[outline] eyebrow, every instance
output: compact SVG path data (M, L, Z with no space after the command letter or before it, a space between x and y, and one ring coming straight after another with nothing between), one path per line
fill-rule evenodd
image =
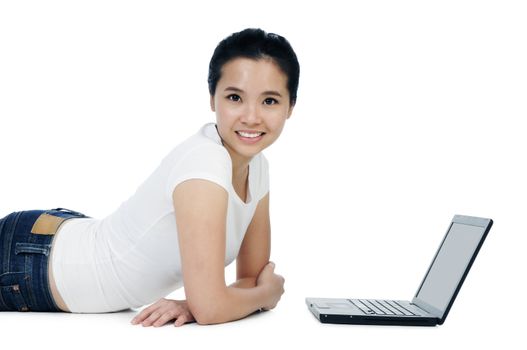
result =
M279 92L270 90L271 91L266 91L262 94L266 95L270 95L273 96L282 97L282 96Z
M262 95L269 95L273 96L282 97L282 95L277 91L272 90L268 90L263 92ZM236 87L228 86L230 87L225 88L224 91L229 91L240 92L240 93L245 91Z
M233 91L238 92L242 92L244 91L240 89L235 87L228 87L223 91Z

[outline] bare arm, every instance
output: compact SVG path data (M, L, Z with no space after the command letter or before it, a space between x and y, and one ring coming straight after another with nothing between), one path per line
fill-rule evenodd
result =
M228 193L217 184L204 180L195 179L184 182L177 186L173 194L173 198L179 237L179 241L185 290L188 306L192 314L198 323L203 324L222 323L242 318L261 308L269 308L274 306L283 291L278 276L273 273L274 266L270 266L252 288L239 288L235 286L225 286L224 266L226 238L225 236ZM257 263L248 263L245 268L237 270L239 279L252 278L258 276L268 259L268 251L257 259ZM248 258L241 257L242 261L249 262Z
M284 283L283 277L274 273L274 263L269 262L271 245L271 233L269 211L269 193L259 201L259 202L252 220L248 228L241 246L237 259L237 281L230 286L240 288L252 288L264 284L274 285L275 289L274 296L263 309L268 310L274 308L280 299L284 291L283 287Z
M259 201L254 215L243 240L237 259L237 280L232 286L243 288L255 287L258 276L266 264L269 264L271 241L271 233L269 213L269 193Z

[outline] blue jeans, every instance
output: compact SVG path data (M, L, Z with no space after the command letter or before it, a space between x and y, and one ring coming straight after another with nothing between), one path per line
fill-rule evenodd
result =
M81 213L62 208L47 210L34 210L14 212L0 219L0 311L33 311L56 312L61 311L55 303L51 294L48 276L48 262L55 232L64 221L73 218L89 217Z

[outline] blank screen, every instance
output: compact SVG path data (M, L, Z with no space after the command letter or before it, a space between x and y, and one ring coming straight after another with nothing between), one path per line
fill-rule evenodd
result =
M485 228L471 225L457 223L453 223L416 297L430 305L444 312L448 305L484 233Z

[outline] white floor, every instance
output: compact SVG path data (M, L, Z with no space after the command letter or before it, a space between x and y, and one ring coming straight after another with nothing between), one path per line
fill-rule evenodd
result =
M477 312L473 307L463 307L461 302L454 310L444 325L432 328L381 327L320 324L307 310L302 299L289 295L276 310L252 316L243 320L226 324L211 326L202 326L191 324L178 328L167 326L158 328L135 326L128 324L135 312L124 312L112 314L89 315L33 313L0 313L0 328L3 350L23 344L25 349L30 349L34 346L41 348L50 348L61 349L73 347L77 349L157 349L189 347L205 348L254 349L278 349L284 346L305 349L325 348L329 346L337 348L365 348L372 349L391 348L418 349L481 348L512 347L521 343L521 332L520 325L496 316L496 313Z
M496 307L504 305L500 302L493 308L478 295L489 297L494 302L507 294L497 294L500 288L477 291L489 284L478 276L467 280L466 288L458 297L445 324L437 327L393 327L320 324L310 313L304 303L305 293L297 286L290 286L279 305L275 310L254 315L239 321L213 326L201 326L194 323L178 328L168 325L159 328L136 326L129 324L137 310L110 314L18 313L0 313L0 331L3 350L23 345L24 349L52 347L43 345L53 342L55 350L72 347L76 349L156 349L189 346L200 348L259 349L277 349L282 348L311 349L331 347L337 348L408 349L491 348L512 348L522 343L523 326L520 322L521 312L516 312L507 317L500 317ZM316 296L341 296L325 294Z

